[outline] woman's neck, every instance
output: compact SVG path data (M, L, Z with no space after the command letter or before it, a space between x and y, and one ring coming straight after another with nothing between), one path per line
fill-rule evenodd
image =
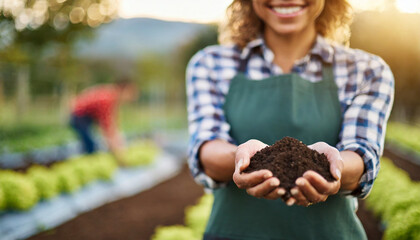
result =
M274 55L274 63L281 67L284 73L290 73L296 60L300 59L306 55L311 49L316 38L315 26L298 33L286 35L277 33L268 27L266 26L264 33L265 42L269 48L273 51Z

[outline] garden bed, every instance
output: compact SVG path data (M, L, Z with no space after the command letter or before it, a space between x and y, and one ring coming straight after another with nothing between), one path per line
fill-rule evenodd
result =
M69 239L87 239L91 240L122 239L128 240L149 239L154 232L156 226L161 225L167 225L182 224L184 221L184 211L185 207L194 204L203 193L203 189L193 181L186 167L185 166L181 173L175 177L151 189L131 197L108 204L83 214L72 220L52 230L37 235L30 238L32 240L38 240L59 239L64 240Z
M0 233L1 239L22 239L33 235L43 230L53 228L81 214L92 210L107 203L137 194L148 189L165 180L173 177L179 172L183 163L176 158L166 153L162 153L157 156L154 162L146 166L118 169L110 181L97 181L91 182L81 188L77 191L69 193L64 193L50 199L45 199L25 211L17 211L9 210L0 212Z

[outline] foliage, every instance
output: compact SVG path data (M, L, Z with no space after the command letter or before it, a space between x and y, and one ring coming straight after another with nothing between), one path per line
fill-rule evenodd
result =
M202 239L205 229L208 220L210 215L213 202L213 195L207 194L200 198L198 204L186 208L185 213L185 220L186 226L177 225L171 226L157 227L156 232L152 238L152 240L178 240L182 239L189 240L195 240Z
M1 186L0 187L0 211L4 209L5 207L6 202L5 201L5 197L4 192Z
M394 166L389 160L384 158L381 162L381 170L370 195L366 201L368 207L387 224L387 228L385 232L385 240L415 239L419 239L420 233L418 230L420 225L420 184L412 181L406 172Z
M58 179L58 183L60 191L61 192L71 193L76 191L77 190L81 187L81 183L76 171L70 164L66 164L66 162L61 162L63 163L58 163L53 165L52 170L57 173Z
M109 22L117 16L117 6L118 2L114 0L88 0L84 1L76 0L63 1L47 0L32 1L30 0L16 0L14 1L5 1L0 7L0 22L5 22L12 23L16 30L14 33L15 42L19 44L26 43L39 47L51 41L60 42L65 42L72 41L79 33L87 30L91 27L96 27L103 23Z
M20 173L9 171L0 171L0 185L4 192L5 204L6 208L21 210L26 210L30 208L35 205L39 201L39 197L35 186L31 179L24 175Z
M95 170L89 161L93 158L92 157L88 155L82 155L82 156L66 160L66 164L70 165L71 168L73 168L76 174L81 185L85 185L96 179L96 175Z
M389 222L389 226L386 231L384 235L384 240L411 240L420 239L420 205L417 205L410 207L403 212L398 214Z
M41 127L39 132L31 134L29 133L22 137L1 137L0 140L3 149L0 150L6 150L10 152L26 152L31 150L38 149L55 146L59 146L69 142L75 139L74 133L69 128L57 127L46 127L48 128Z
M74 132L72 133L71 129L62 127L58 125L47 125L24 124L17 126L8 126L0 127L0 145L3 147L0 149L0 153L4 150L11 152L26 152L35 149L45 148L45 147L61 145L67 143L75 138Z
M420 127L415 126L402 123L394 122L392 122L388 123L386 138L388 142L389 141L396 145L405 149L408 149L420 153Z
M134 143L125 150L123 160L126 166L133 166L146 165L152 163L154 160L159 151L159 149L157 145L152 141L143 140L135 143Z
M67 193L72 193L89 183L98 180L111 180L118 167L116 161L110 153L101 152L96 154L80 156L60 162L54 164L48 168L44 166L35 165L30 167L25 174L12 171L0 171L0 210L4 209L25 210L29 209L37 203L39 199L49 199L57 195L62 192ZM141 141L131 148L129 152L133 153L134 160L131 163L135 166L147 164L151 163L160 149L151 141Z
M187 226L193 230L196 237L202 237L204 233L212 208L213 196L209 194L202 197L197 205L188 207L185 211L185 222Z
M196 237L191 229L187 227L179 225L178 225L173 226L157 227L155 235L150 239L155 240L197 240L201 239Z
M47 168L43 166L36 165L31 167L30 167L27 172L28 177L33 181L37 189L40 198L45 199L49 199L54 197L59 194L59 191L58 178L55 172L51 171Z
M114 174L118 167L115 160L114 160L113 156L107 153L98 153L93 155L92 155L90 161L89 159L89 164L92 165L96 179L105 180L111 180Z

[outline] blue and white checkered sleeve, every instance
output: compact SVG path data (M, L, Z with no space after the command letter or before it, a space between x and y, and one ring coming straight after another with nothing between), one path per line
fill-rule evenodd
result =
M359 188L352 192L352 195L362 198L367 197L371 190L378 173L380 165L379 159L383 152L385 133L387 121L389 117L393 102L394 94L394 78L390 69L384 61L378 57L373 57L367 63L367 67L363 74L363 82L352 101L351 105L345 110L343 120L340 136L340 141L337 146L339 151L348 150L358 153L362 157L365 166L365 170L359 182ZM352 86L347 86L348 89L352 89Z
M233 141L229 134L230 125L226 122L223 109L224 95L218 86L218 81L212 78L215 65L215 56L212 55L202 50L195 55L190 61L187 68L186 79L188 110L189 133L190 137L188 152L189 157L188 161L191 172L196 182L204 186L205 188L212 189L224 186L224 183L218 183L205 174L199 159L199 150L204 142L216 139L221 139L233 143Z

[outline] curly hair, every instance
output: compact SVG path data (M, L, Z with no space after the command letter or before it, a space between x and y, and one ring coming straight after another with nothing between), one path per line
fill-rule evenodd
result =
M264 23L256 14L252 5L252 0L234 0L229 6L226 11L227 17L227 21L221 24L219 28L219 41L222 43L233 43L241 48L245 47L249 42L257 38L262 32L264 27ZM325 5L320 15L316 20L315 25L317 33L330 40L345 44L348 44L350 36L350 25L353 19L353 14L351 6L347 0L326 0Z

